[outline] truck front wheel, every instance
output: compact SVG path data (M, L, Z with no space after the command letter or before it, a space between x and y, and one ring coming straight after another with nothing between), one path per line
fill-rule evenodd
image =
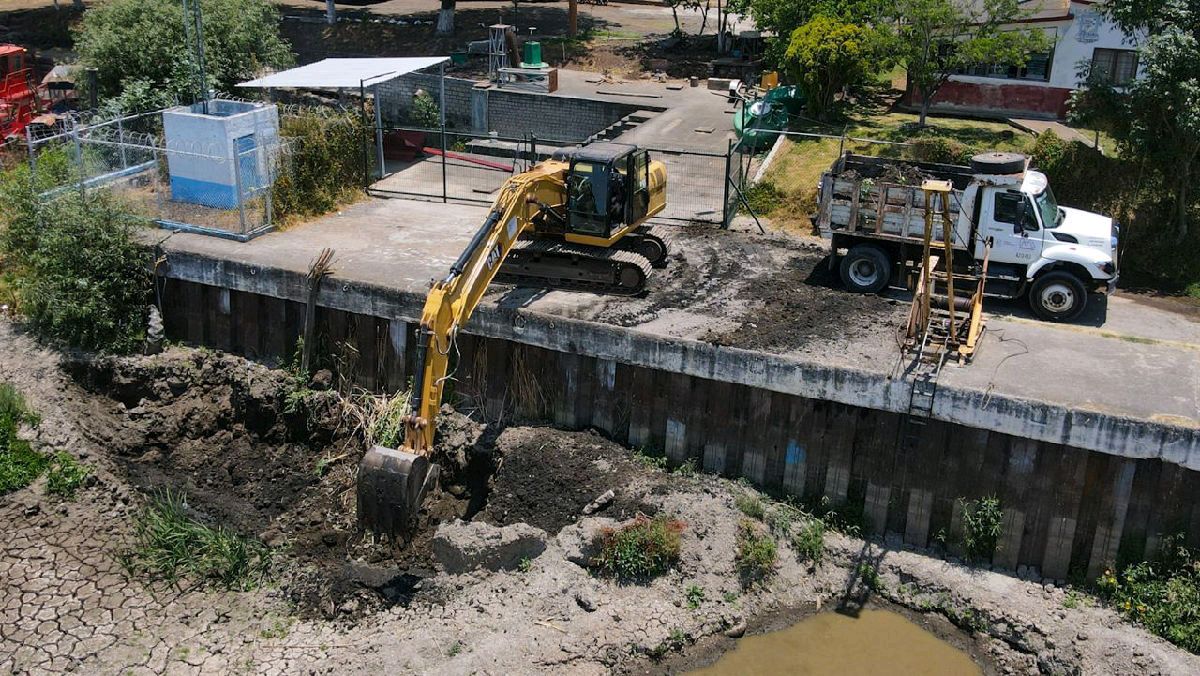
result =
M1063 271L1052 271L1038 277L1031 286L1028 293L1028 300L1033 313L1043 320L1052 321L1068 321L1079 315L1087 305L1087 289L1076 275Z
M850 249L842 260L839 269L841 279L848 290L863 293L877 293L889 284L891 273L891 262L887 254L878 247L866 244L860 244Z

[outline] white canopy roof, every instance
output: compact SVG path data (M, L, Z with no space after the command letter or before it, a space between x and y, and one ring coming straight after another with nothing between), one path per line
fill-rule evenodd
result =
M448 61L449 57L393 57L389 58L330 58L300 67L290 69L238 84L237 87L282 88L357 88L361 85L372 85Z

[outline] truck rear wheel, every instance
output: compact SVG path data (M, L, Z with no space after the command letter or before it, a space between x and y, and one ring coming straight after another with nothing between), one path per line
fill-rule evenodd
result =
M1033 283L1028 292L1028 300L1033 313L1043 320L1052 321L1068 321L1079 315L1085 308L1088 300L1086 288L1076 275L1063 271L1052 271L1038 277Z
M877 293L888 285L891 275L891 261L887 254L877 246L866 244L860 244L850 249L841 262L839 270L842 281L848 290L863 293Z

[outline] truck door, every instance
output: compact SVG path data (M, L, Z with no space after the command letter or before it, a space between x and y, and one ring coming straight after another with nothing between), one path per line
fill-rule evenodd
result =
M989 188L984 191L981 213L981 230L985 237L993 237L993 245L989 260L999 263L1031 264L1040 258L1042 249L1042 231L1027 196L1020 191L1000 188Z

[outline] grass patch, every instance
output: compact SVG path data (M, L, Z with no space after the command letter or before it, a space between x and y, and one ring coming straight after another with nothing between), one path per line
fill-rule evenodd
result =
M74 500L77 493L91 474L91 469L80 463L68 453L59 450L49 461L49 467L47 472L46 493L67 500Z
M750 518L761 520L765 517L765 507L761 497L753 493L743 491L737 493L734 498L736 508L744 515Z
M598 534L594 545L598 554L591 560L592 567L601 573L625 581L646 581L665 573L679 561L683 522L663 516L651 518L639 515L633 522L617 529L605 528Z
M152 579L174 583L185 576L217 584L227 589L248 590L263 582L268 575L272 560L271 550L255 540L245 538L225 528L205 525L187 514L186 498L181 494L165 491L155 496L135 518L135 543L133 549L122 557L122 563L131 574L147 575Z
M664 455L657 454L649 449L643 448L634 449L633 456L633 460L647 469L665 471L668 467L668 458Z
M698 609L705 599L706 595L705 589L698 585L692 584L687 586L685 593L685 599L688 607L693 610Z
M751 586L769 579L774 573L778 555L776 542L769 532L760 525L748 519L744 519L739 522L737 537L737 551L735 559L737 570L744 586Z
M22 424L37 425L38 418L27 405L23 397L10 383L0 383L0 495L6 494L29 485L45 470L49 459L34 450L28 442L18 438L17 431Z
M1184 546L1185 538L1181 535L1165 538L1161 554L1156 560L1129 565L1118 573L1107 571L1096 582L1100 595L1114 608L1128 619L1173 643L1194 653L1200 654L1200 552Z

